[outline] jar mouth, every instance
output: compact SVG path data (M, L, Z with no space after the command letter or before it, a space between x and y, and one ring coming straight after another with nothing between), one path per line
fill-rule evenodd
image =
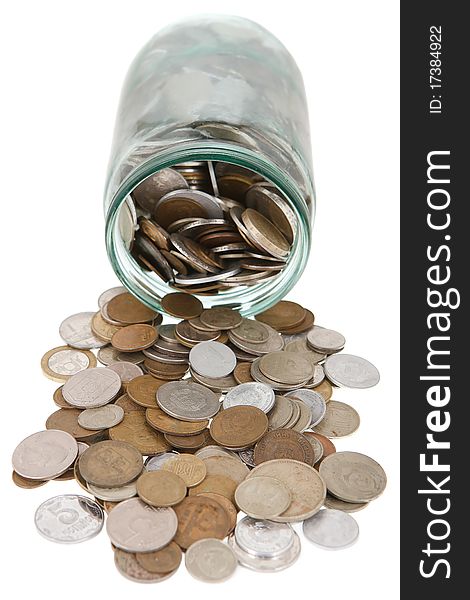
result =
M123 211L132 211L132 202L128 202L129 195L143 180L164 168L191 161L213 161L229 163L249 169L273 183L280 191L288 202L296 218L297 226L289 257L285 266L279 274L255 285L225 289L213 295L192 293L198 297L206 308L214 306L227 306L239 310L242 315L247 316L253 315L265 310L283 298L292 288L299 279L306 265L311 243L311 232L310 217L314 218L314 206L313 197L310 209L299 187L289 175L283 172L264 156L237 144L211 139L180 143L164 150L160 149L148 159L133 169L124 180L114 195L106 215L106 247L110 262L118 278L129 291L152 309L163 313L160 300L165 295L178 290L141 267L131 254L123 239L121 218Z

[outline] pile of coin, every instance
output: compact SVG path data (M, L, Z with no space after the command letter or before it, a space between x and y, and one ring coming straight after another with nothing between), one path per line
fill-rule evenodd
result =
M173 287L200 294L214 294L233 287L248 286L276 277L286 264L296 232L297 219L290 205L274 185L248 169L227 163L195 161L163 169L144 180L131 194L134 236L130 244L131 254L142 267Z
M100 532L107 512L106 531L113 545L115 565L121 574L137 582L159 582L176 572L185 553L185 566L193 576L206 582L227 580L238 564L258 571L275 572L294 564L302 545L291 523L302 522L305 537L321 548L346 548L358 538L358 525L350 513L363 509L384 491L387 476L376 460L354 451L337 452L332 440L351 434L359 427L359 415L352 406L332 399L335 387L369 388L379 382L378 370L364 358L342 353L346 341L340 333L315 325L313 313L296 303L284 300L250 320L227 307L205 309L198 298L177 291L163 298L162 305L168 315L181 320L163 324L161 315L146 307L120 286L103 293L98 300L99 311L75 314L63 321L58 330L65 344L47 352L40 363L46 376L62 384L52 395L58 409L46 419L46 429L24 439L13 453L13 481L20 487L33 489L51 480L75 479L87 495L58 495L42 503L36 511L36 526L42 535L57 542L72 543L89 539Z

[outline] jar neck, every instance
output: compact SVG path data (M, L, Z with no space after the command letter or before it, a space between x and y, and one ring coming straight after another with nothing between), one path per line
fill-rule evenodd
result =
M175 290L152 274L142 269L131 255L122 235L123 221L129 221L130 215L122 215L126 210L129 214L129 194L145 179L160 170L181 163L193 161L214 161L231 163L251 170L273 183L280 191L288 202L295 216L297 224L290 256L283 270L276 276L252 286L225 290L213 295L201 295L200 299L206 307L225 305L237 309L245 316L256 314L266 309L284 297L299 279L306 265L311 243L311 222L314 210L313 187L301 164L295 166L305 173L302 187L265 155L229 142L210 139L175 144L169 148L161 149L155 148L150 157L131 170L125 177L116 191L111 193L112 183L108 182L107 193L105 198L106 220L106 248L112 266L123 285L144 303L156 310L163 312L159 301L163 296ZM310 196L306 202L305 189Z

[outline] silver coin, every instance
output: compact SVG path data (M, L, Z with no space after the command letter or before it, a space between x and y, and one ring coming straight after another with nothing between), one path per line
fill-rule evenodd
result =
M81 456L81 455L85 450L89 448L89 444L85 443L86 442L77 441L78 451L77 458Z
M270 336L269 330L264 325L264 324L255 320L244 318L241 324L233 329L232 330L232 335L242 341L254 343L263 343L267 342Z
M326 508L338 510L348 513L352 513L357 512L363 509L369 505L369 502L359 503L354 502L354 503L341 500L332 495L327 493L324 504Z
M324 452L324 448L320 441L315 437L307 432L305 436L308 441L312 447L314 452L314 456L312 464L315 465L323 456Z
M254 519L270 519L283 513L289 506L291 502L291 495L289 489L278 479L271 477L256 477L243 480L237 487L235 491L235 502L239 509Z
M106 488L87 483L87 488L95 497L104 501L119 502L129 499L137 495L136 480L123 486L111 488Z
M221 582L226 580L231 577L237 567L238 561L232 549L226 544L220 540L211 538L207 538L198 541L192 544L187 550L185 556L185 565L189 573L195 578L205 582Z
M200 375L196 372L190 369L191 375L194 380L215 392L221 393L225 393L229 391L233 388L237 386L238 384L233 375L234 374L229 374L228 376L216 378L206 377Z
M293 336L287 336L283 334L283 338L287 341L284 349L286 352L290 352L299 353L305 356L312 364L317 364L325 360L327 355L323 352L320 353L311 349L307 344L306 336L301 338L288 341L286 340L290 337L295 337ZM299 335L305 335L304 333Z
M205 213L207 218L212 219L223 219L224 215L223 211L218 201L208 193L192 189L179 189L170 192L161 197L156 204L154 212L158 212L162 211L165 205L174 201L174 199L186 199L201 206Z
M248 189L246 196L246 207L253 208L263 215L277 227L286 238L289 243L292 244L297 226L297 220L293 212L287 203L278 193L266 186L265 182L255 184Z
M326 549L335 550L347 548L353 544L357 539L359 535L359 528L355 519L350 515L339 510L330 509L326 508L321 510L316 514L303 522L303 532L306 538L318 546Z
M292 391L285 394L285 396L299 399L311 409L312 417L310 427L314 426L321 422L325 416L327 408L326 402L321 394L309 389L301 388Z
M93 312L83 312L72 315L64 320L59 327L59 333L61 337L69 346L80 349L86 349L99 348L108 344L108 342L97 337L93 333L91 327L92 318L96 314Z
M345 345L346 341L343 335L337 331L317 326L313 326L307 334L307 342L309 346L318 352L322 352L329 354L340 351Z
M238 385L227 393L223 401L223 405L224 409L242 405L245 406L254 406L266 413L270 411L273 408L275 400L275 395L273 389L264 383L254 382L249 382Z
M275 402L274 406L268 415L269 427L272 430L283 428L288 424L292 417L294 412L293 404L289 399L284 396L276 395L275 398Z
M171 416L184 421L202 421L212 417L218 412L220 408L219 397L214 393L200 384L184 380L179 381L174 381L163 384L157 391L157 402L161 409Z
M310 426L312 419L312 411L310 407L305 403L301 400L300 400L292 396L291 402L298 405L300 413L298 418L295 423L292 424L290 428L295 431L301 433L307 430Z
M122 407L114 404L110 404L100 407L83 410L78 416L78 424L85 429L100 431L114 426L120 423L124 417L124 411Z
M108 345L99 349L97 353L97 358L100 363L106 366L115 362L118 360L117 356L121 353L110 345Z
M236 262L228 268L220 271L216 274L204 275L197 274L185 275L175 275L175 283L184 286L197 285L221 281L239 273L241 269L239 263Z
M179 345L175 336L175 324L163 324L158 327L159 339L166 341L166 342Z
M45 480L57 477L66 471L74 462L78 453L77 442L70 434L59 430L49 429L32 434L23 440L15 449L12 456L12 464L14 471L23 477L36 480Z
M104 514L102 508L94 501L89 498L78 495L58 495L43 502L36 511L34 519L36 527L41 535L52 541L62 543L78 543L92 538L100 532L104 523Z
M209 458L215 456L229 456L233 458L238 458L238 454L229 450L218 446L213 445L209 445L200 449L195 452L195 456L200 457L198 458L204 459Z
M125 361L118 361L108 365L108 368L118 374L120 378L122 383L127 383L133 379L142 375L143 375L142 369L137 365L131 362Z
M143 353L145 357L154 360L162 362L166 364L188 364L188 360L189 352L187 356L181 355L171 355L167 352L163 353L162 351L156 349L155 345L154 347L144 350Z
M158 352L162 353L166 353L170 355L175 355L180 357L187 358L189 354L190 349L175 341L168 342L161 338L156 341L153 347Z
M100 309L112 299L117 296L127 292L127 289L122 286L118 286L109 289L104 292L99 296L98 301L98 305Z
M244 551L257 557L270 558L281 555L290 548L294 541L294 531L290 525L286 523L276 523L272 521L245 517L237 523L234 533L237 543Z
M86 354L77 349L64 349L52 354L48 360L47 365L50 370L59 375L63 375L70 376L88 368L90 361Z
M100 309L101 315L106 322L112 325L119 326L117 327L122 327L123 325L121 322L114 320L109 316L108 309L108 304L110 303L107 303Z
M329 380L335 385L361 389L372 387L378 384L380 377L377 368L365 359L357 356L342 353L332 355L327 358L324 364L325 373Z
M305 383L301 383L297 385L289 384L283 384L270 379L264 375L261 371L259 367L260 359L262 357L257 357L252 363L250 372L253 379L260 383L266 384L274 390L279 391L284 391L284 392L303 387Z
M121 388L121 380L118 374L111 370L97 367L80 372L69 379L64 385L62 389L63 396L66 401L73 406L79 408L95 408L109 403L116 397Z
M137 352L129 353L123 352L119 352L116 357L116 361L111 362L120 362L118 361L129 362L137 365L141 365L145 359L143 352L139 351Z
M304 384L306 388L312 388L317 386L320 385L325 378L325 375L324 370L322 365L316 364L314 366L314 374L311 380L310 380L305 384Z
M131 498L120 503L108 515L106 529L112 543L117 547L128 552L149 552L157 550L167 545L173 538L176 533L178 523L176 514L172 508L155 508L148 505L137 498Z
M153 456L147 458L144 464L144 469L147 471L155 471L160 470L165 462L170 459L180 454L179 452L175 451L168 452L163 452Z
M183 190L188 188L188 184L183 176L174 169L169 168L165 168L150 176L140 183L132 193L133 198L141 208L153 214L158 203L162 197L171 192L177 190Z
M327 437L332 438L344 437L353 433L360 427L360 417L356 410L350 405L338 401L330 400L327 406L323 419L314 426L314 431Z
M228 538L228 544L233 550L240 564L252 570L260 572L275 572L280 571L289 567L295 562L300 554L301 546L299 537L294 531L294 540L292 546L282 554L276 557L270 558L259 557L246 552L237 544L234 534Z
M189 354L189 361L192 368L198 373L203 376L215 378L228 376L233 371L237 363L236 357L233 351L224 344L214 341L207 341L198 344L192 348Z
M236 346L242 350L260 357L271 352L279 351L283 349L284 342L282 337L279 333L269 326L263 323L263 325L270 336L266 342L251 342L237 338L230 330L228 334L230 341Z
M256 466L254 460L254 448L248 448L238 452L238 454L242 461L248 466L253 468Z

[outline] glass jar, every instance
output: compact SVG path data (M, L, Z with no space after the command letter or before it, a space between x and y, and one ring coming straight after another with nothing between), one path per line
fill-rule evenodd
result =
M160 31L144 46L130 67L123 88L117 116L105 191L106 245L111 264L121 282L148 306L161 311L160 298L175 289L141 267L131 254L130 246L137 219L130 194L145 179L163 168L190 161L214 161L231 163L249 169L274 184L287 201L295 216L294 237L289 258L283 270L276 276L249 287L228 289L213 295L204 295L201 299L206 307L224 305L238 309L244 315L256 314L283 298L302 275L309 254L314 207L314 191L307 105L301 73L288 51L274 36L256 23L242 18L223 16L204 16L180 21Z

